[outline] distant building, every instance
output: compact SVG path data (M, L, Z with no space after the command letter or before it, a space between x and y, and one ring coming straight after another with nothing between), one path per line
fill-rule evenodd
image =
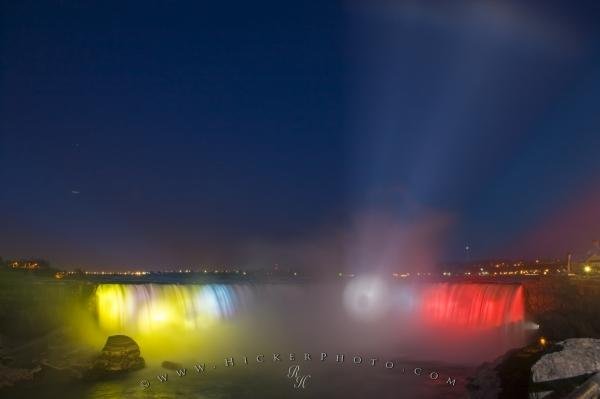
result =
M48 262L44 260L38 259L21 259L19 260L8 260L6 263L9 268L15 270L27 270L34 271L43 270L47 270L50 268Z
M600 255L596 254L594 254L587 258L582 264L582 271L585 273L600 273Z

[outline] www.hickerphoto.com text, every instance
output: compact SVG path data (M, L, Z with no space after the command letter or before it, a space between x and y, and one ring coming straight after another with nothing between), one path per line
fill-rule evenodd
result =
M336 354L330 355L326 352L322 352L315 356L310 353L294 354L296 353L286 353L258 354L254 356L232 356L224 357L222 362L218 365L199 362L193 364L192 368L196 374L205 373L212 369L223 368L230 368L238 366L245 366L253 364L275 363L300 363L311 362L321 363L330 362L341 364L350 364L353 366L384 367L386 369L399 369L401 373L424 377L430 380L445 380L445 384L452 386L456 385L456 379L450 376L443 376L438 372L434 370L428 370L422 367L411 367L403 366L399 361L382 359L376 356L372 356ZM175 370L177 377L185 377L188 373L188 368L182 367ZM163 373L156 376L157 380L161 383L165 383L169 381L169 377L168 373ZM149 387L149 382L145 380L140 384L145 388Z

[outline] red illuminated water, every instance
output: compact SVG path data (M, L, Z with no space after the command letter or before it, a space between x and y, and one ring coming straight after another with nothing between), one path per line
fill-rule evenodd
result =
M422 287L420 310L419 312L425 324L450 328L473 329L486 329L495 328L510 324L524 321L525 311L523 287L516 285L488 284L458 284L440 283Z

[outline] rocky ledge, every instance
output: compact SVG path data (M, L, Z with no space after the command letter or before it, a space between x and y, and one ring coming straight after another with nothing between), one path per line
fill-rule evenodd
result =
M35 375L40 372L42 368L39 366L34 367L30 369L20 368L13 368L4 366L0 364L0 388L11 387L15 385L23 382L32 381Z

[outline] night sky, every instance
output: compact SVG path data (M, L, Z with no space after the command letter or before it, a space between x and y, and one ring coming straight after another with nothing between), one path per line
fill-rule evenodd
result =
M43 257L64 268L118 269L216 265L260 267L278 263L295 267L340 268L421 268L442 260L465 260L467 244L472 258L511 257L564 257L569 250L582 258L600 236L600 6L592 2L539 2L536 6L515 2L368 2L199 2L104 2L64 1L3 1L0 6L0 257Z

